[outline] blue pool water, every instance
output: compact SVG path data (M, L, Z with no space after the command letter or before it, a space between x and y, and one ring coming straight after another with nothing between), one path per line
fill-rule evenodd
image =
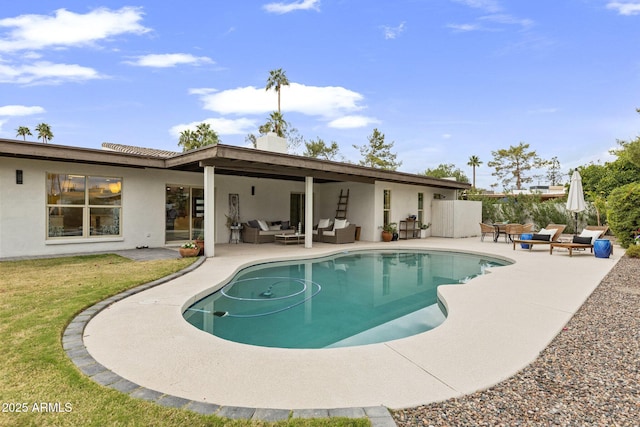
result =
M342 347L383 342L413 335L433 329L444 321L445 315L438 303L436 290L439 285L464 283L476 276L484 273L486 268L507 265L507 261L480 255L432 251L403 251L398 252L378 251L347 252L321 258L260 264L242 270L220 290L195 303L184 312L185 319L196 327L224 339L258 346L292 348L315 348Z

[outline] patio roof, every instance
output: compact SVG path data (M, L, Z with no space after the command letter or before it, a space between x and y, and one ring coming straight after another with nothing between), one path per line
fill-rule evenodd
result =
M446 189L469 189L471 184L444 179L433 178L428 176L371 168L358 165L234 146L220 144L180 153L107 143L102 144L106 149L93 149L4 139L0 139L0 156L108 165L138 168L152 168L201 172L205 166L214 166L216 174L292 180L303 180L307 176L313 177L316 182L348 181L370 183L380 181L427 186Z

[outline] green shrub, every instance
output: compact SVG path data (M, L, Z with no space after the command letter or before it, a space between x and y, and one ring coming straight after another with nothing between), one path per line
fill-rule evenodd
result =
M635 245L635 244L629 246L626 251L626 255L631 258L640 258L640 245Z
M623 248L627 248L633 241L635 234L640 227L640 182L635 182L618 188L611 192L608 199L607 217L609 222L610 229L617 238L619 243Z

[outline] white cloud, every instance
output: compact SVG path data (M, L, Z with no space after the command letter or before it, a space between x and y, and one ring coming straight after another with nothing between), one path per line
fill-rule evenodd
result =
M474 24L448 24L447 27L459 32L466 32L483 30L483 29L480 25Z
M394 39L398 37L405 29L405 22L401 22L398 26L394 27L386 26L382 26L383 31L385 39Z
M494 15L489 15L478 18L482 21L486 21L491 22L508 25L516 25L520 26L524 29L530 28L534 25L534 21L524 18L517 18L507 14L492 14Z
M263 6L264 10L270 13L283 14L299 10L314 10L319 11L320 0L301 0L289 3L277 2L267 4Z
M7 37L0 39L0 52L10 52L22 50L37 50L55 47L61 47L91 45L97 41L107 39L114 36L128 33L142 34L151 30L139 24L143 14L142 9L134 7L124 7L118 10L112 10L105 8L99 8L85 14L79 14L62 9L58 9L53 16L39 15L21 15L17 17L0 19L0 27L11 28Z
M640 2L623 2L613 1L606 5L607 9L612 9L616 10L619 14L624 15L635 15L640 14Z
M344 116L336 119L329 122L328 126L332 128L343 129L355 128L359 128L366 127L374 123L378 123L379 121L373 118L359 115L351 115L349 116Z
M453 2L465 5L469 7L480 9L490 12L494 13L500 11L502 8L496 0L452 0Z
M14 83L27 85L40 84L56 84L65 81L78 81L102 78L97 71L89 68L73 64L55 64L45 61L41 61L30 65L12 66L0 66L0 83Z
M450 134L443 134L441 137L446 140L451 139L452 137L452 135Z
M41 61L27 65L20 65L16 66L6 65L0 65L0 83L14 83L27 85L44 84L57 84L66 81L82 81L103 78L96 70L78 65L74 64L56 64L46 61Z
M178 139L181 132L188 129L191 130L195 130L197 125L204 122L210 124L211 128L220 135L230 135L247 134L255 131L258 126L255 121L245 118L236 119L216 118L210 118L202 121L187 123L189 124L181 124L173 126L169 131L172 137Z
M197 66L204 64L212 64L215 62L207 57L196 57L190 54L176 53L171 54L151 54L137 57L135 61L125 61L125 63L136 66L149 67L164 68L173 67L180 64L185 64Z
M320 116L327 119L334 119L349 113L364 109L360 104L364 98L361 94L341 87L330 86L326 87L308 86L295 83L281 88L281 108L284 114L294 112L312 116ZM221 91L216 91L209 89L191 89L190 93L199 95L204 104L204 108L221 114L263 114L277 110L277 95L273 90L267 91L263 88L245 87Z
M39 106L33 106L11 105L4 106L0 106L0 116L24 116L43 113L45 112L45 109Z

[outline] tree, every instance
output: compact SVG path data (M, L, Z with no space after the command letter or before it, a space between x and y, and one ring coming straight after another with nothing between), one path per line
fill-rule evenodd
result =
M289 86L289 81L284 71L280 68L278 69L270 71L265 90L268 91L272 88L276 90L278 97L278 113L282 112L281 111L280 104L281 94L281 90L282 86Z
M515 189L521 190L523 184L532 182L534 178L525 175L532 169L545 167L549 162L544 160L537 155L535 151L529 151L529 144L525 144L524 142L520 142L518 146L512 146L508 149L501 149L491 152L495 159L486 164L490 167L495 168L495 172L491 176L497 176L502 182L504 188L508 188L515 180Z
M275 111L270 114L268 119L266 123L259 128L260 135L266 134L270 132L274 132L280 137L285 138L286 133L289 126L289 123L285 121L282 114L277 111Z
M183 147L183 151L187 151L198 148L210 145L215 145L220 142L218 134L212 129L208 123L201 123L196 126L196 131L188 129L181 132L178 145Z
M476 188L476 167L480 167L480 165L484 162L480 161L480 160L478 156L474 155L471 155L467 164L467 165L472 167L473 173L473 188Z
M368 138L369 144L365 144L361 146L353 145L353 147L359 150L363 158L359 163L360 165L387 170L395 170L403 163L396 161L397 154L391 152L394 142L387 144L384 142L385 136L376 127Z
M16 136L22 136L24 141L26 141L26 137L27 135L32 136L32 134L29 128L24 126L19 126L16 130L17 133Z
M468 177L464 173L460 168L456 168L454 164L441 164L434 169L426 169L422 174L435 178L442 178L455 177L458 182L468 183L469 181Z
M335 160L338 155L339 148L337 143L334 141L332 141L330 146L327 146L323 140L318 137L316 141L312 140L305 142L305 146L306 150L303 154L303 156L315 158L323 158L327 160Z
M35 129L38 133L38 139L42 139L42 142L46 144L47 142L51 140L54 136L49 125L45 123L39 123L35 128Z
M640 228L640 209L637 208L640 206L640 180L620 187L613 190L608 198L607 209L607 218L609 222L609 226L623 248L627 248L633 242L635 235Z
M550 184L554 186L559 184L562 175L561 170L560 162L555 155L549 162L546 177Z

